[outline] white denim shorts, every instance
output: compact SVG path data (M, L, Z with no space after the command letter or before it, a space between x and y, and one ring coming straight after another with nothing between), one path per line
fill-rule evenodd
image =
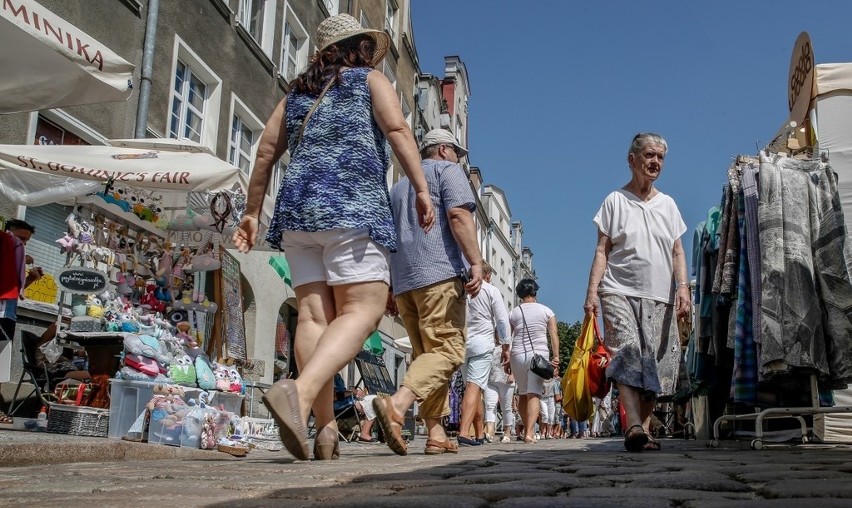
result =
M471 356L467 355L462 366L462 372L463 378L466 383L471 383L475 384L484 390L487 387L491 369L492 351L487 351L486 353Z
M316 232L284 231L282 235L282 246L291 269L291 280L294 288L305 284L324 281L330 286L364 282L382 281L389 285L389 251L371 239L368 228L350 229L346 228Z

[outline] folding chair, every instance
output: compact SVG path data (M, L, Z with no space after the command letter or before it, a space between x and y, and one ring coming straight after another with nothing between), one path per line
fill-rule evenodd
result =
M364 350L357 354L354 361L361 375L361 382L368 393L379 396L384 395L390 396L394 394L397 389L394 381L390 376L383 358L368 351ZM414 438L415 423L412 408L405 415L405 424L403 425L402 434L404 439L409 440Z
M356 433L360 431L360 416L356 407L357 400L354 395L347 388L340 374L335 375L334 391L335 395L334 406L334 417L337 423L338 433L340 438L347 442L351 442ZM344 398L337 400L337 394L349 392Z
M47 370L46 365L37 366L36 351L40 336L26 330L21 330L22 347L20 351L22 356L22 372L9 406L8 415L13 416L31 397L36 396L41 405L48 406L49 399L54 400L52 386L56 380ZM16 400L24 382L33 385L31 392L21 401Z

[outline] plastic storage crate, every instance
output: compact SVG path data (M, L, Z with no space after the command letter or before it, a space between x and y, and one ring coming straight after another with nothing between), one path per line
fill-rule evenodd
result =
M236 414L237 416L241 416L241 409L244 395L237 393L214 391L212 395L209 405L215 408Z
M137 381L118 379L111 379L110 397L111 395L108 438L120 439L125 436L139 416L145 411L147 403L152 399L155 383L143 381Z

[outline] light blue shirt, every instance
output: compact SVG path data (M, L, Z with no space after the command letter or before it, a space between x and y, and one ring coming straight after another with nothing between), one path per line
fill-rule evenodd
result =
M391 254L391 276L394 295L425 287L455 277L466 268L461 250L452 233L447 214L448 210L458 207L474 212L476 208L473 192L462 167L452 162L428 159L421 161L435 212L435 221L432 229L427 235L419 225L415 204L415 192L407 177L397 182L391 190L391 201L398 244L398 251Z

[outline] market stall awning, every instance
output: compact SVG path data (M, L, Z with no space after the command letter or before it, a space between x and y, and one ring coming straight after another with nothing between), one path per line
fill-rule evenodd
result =
M85 104L126 100L131 94L133 65L81 30L33 0L1 0L0 6L0 113L22 112Z
M167 192L214 191L233 188L235 184L245 188L245 182L239 169L187 142L144 140L148 148L129 148L135 140L117 140L110 143L118 146L57 145L0 145L0 193L18 205L37 206L79 197L103 190L107 184Z
M269 263L280 277L281 277L288 286L292 286L291 273L290 269L289 264L286 259L283 255L278 255L276 256L271 256L269 259Z

